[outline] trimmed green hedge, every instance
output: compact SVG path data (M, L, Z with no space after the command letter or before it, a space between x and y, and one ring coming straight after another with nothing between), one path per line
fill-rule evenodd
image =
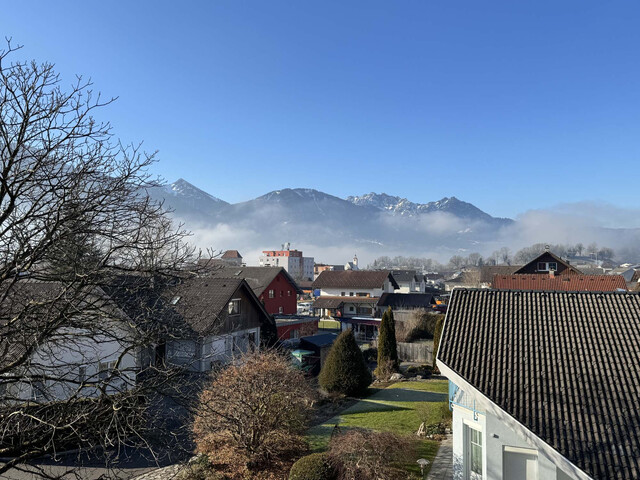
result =
M292 466L289 476L289 480L333 480L337 478L337 473L335 469L330 463L326 454L324 453L314 453L301 458Z

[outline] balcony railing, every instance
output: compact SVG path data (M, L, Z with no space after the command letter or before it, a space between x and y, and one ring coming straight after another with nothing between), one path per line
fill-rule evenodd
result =
M477 420L478 418L478 414L483 414L485 413L477 409L476 401L474 397L465 392L453 382L449 381L449 406L452 411L454 405L465 408L472 411L474 415L474 419Z

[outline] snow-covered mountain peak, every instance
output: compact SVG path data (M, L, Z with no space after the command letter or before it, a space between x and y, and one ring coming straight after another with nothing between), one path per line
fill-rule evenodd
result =
M181 178L167 186L166 189L172 195L194 200L202 199L203 200L218 202L224 204L228 203L196 187L187 181Z

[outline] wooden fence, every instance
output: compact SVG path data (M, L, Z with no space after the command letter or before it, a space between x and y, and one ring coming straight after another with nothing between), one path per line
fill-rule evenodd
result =
M397 342L397 346L398 356L401 361L414 362L419 363L432 364L433 360L433 341L420 341L422 342L411 343ZM371 343L373 347L377 348L377 340Z

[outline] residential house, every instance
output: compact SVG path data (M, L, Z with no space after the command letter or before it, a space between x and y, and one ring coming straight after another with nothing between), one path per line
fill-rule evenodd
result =
M378 302L383 293L393 293L399 286L390 271L346 270L344 271L323 271L314 282L314 289L319 290L320 296L313 302L312 309L317 316L333 318L340 321L342 330L353 329L357 339L368 339L377 336L380 319L373 318Z
M161 288L140 288L139 282L146 282L146 279L137 279L112 289L108 293L132 322L159 321L171 326L168 337L140 352L140 367L162 364L176 365L195 372L207 372L214 364L223 364L240 355L263 344L275 343L277 333L275 321L267 311L247 282L241 278L192 277Z
M501 275L496 275L492 283L494 288L500 290L536 290L559 291L581 291L604 292L627 291L627 285L624 278L620 275L567 275L555 276L552 270L549 275L543 275L537 274L529 275L525 274Z
M564 260L549 251L545 251L537 257L511 273L520 274L548 274L553 271L555 275L572 275L577 274L581 276L582 272Z
M2 329L0 348L3 362L10 362L21 355L29 354L27 367L32 375L45 376L45 381L9 384L10 396L15 399L45 401L68 398L73 395L92 396L98 393L94 385L107 381L107 393L114 393L132 388L139 373L150 366L167 365L179 366L194 372L207 372L213 363L224 363L267 340L275 341L276 325L244 279L188 278L161 287L147 278L133 276L120 279L115 286L94 287L71 295L69 287L58 282L40 282L25 280L12 288L0 314ZM56 330L32 352L27 351L33 343L34 329L28 328L36 322L48 327L58 320L62 314L67 326ZM138 335L142 332L151 332L156 339L155 344L141 345ZM22 328L16 329L14 311L22 312Z
M202 274L212 278L240 278L245 279L255 294L263 304L268 313L274 315L295 315L297 311L297 296L303 292L289 273L282 267L241 267L217 265Z
M640 417L636 414L640 381L640 295L631 293L517 291L477 289L455 289L452 294L437 357L438 368L450 381L449 400L453 413L453 463L454 479L528 480L605 479L637 479L640 471Z
M456 288L477 288L480 284L480 270L476 269L469 269L455 273L444 282L444 286L445 292L449 292Z
M99 381L106 385L106 392L111 393L129 390L134 386L138 367L136 351L128 351L120 340L129 334L127 319L103 290L97 287L77 287L57 282L38 281L25 277L3 290L0 311L0 370L4 371L0 378L1 401L18 402L24 401L45 402L65 399L74 396L94 396L98 394L97 388L83 388L81 382L94 385ZM118 361L118 374L108 383L106 377L110 374ZM17 380L10 377L16 370L12 365L21 365Z
M396 290L396 293L425 293L425 282L424 275L420 274L417 274L415 270L393 270L392 274L400 288Z

